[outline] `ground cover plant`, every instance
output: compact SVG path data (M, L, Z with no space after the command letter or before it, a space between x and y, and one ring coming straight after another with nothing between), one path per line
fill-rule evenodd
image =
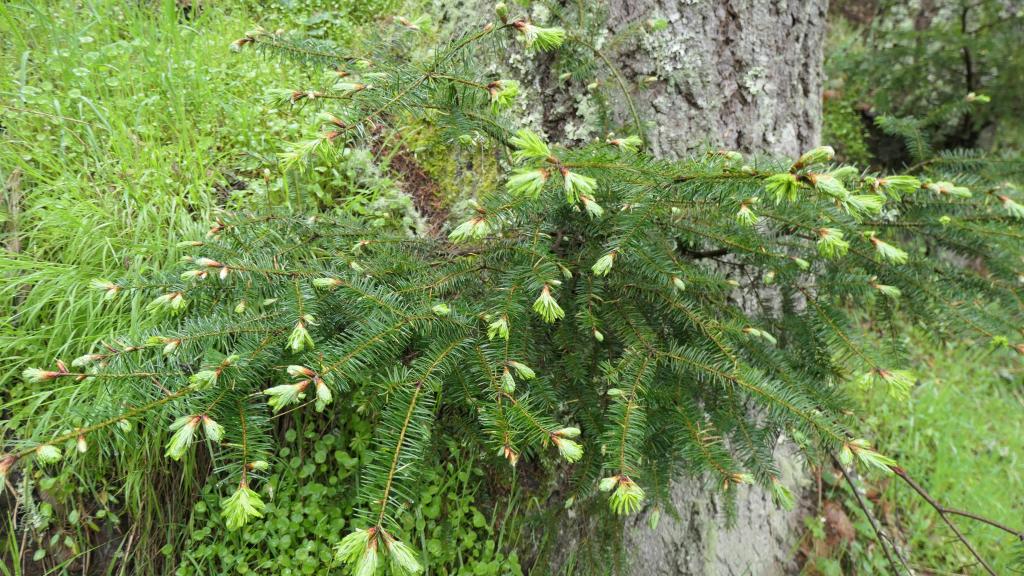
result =
M467 486L481 460L512 478L539 460L551 465L567 505L600 496L613 514L631 514L652 503L667 506L667 485L682 472L707 475L710 488L732 494L744 483L765 486L782 506L794 498L779 481L773 446L785 435L811 459L892 471L897 464L865 439L871 431L851 415L847 382L905 400L915 382L901 340L858 329L856 320L867 311L891 331L908 319L945 338L972 336L1002 359L1021 351L1019 287L1022 199L1011 178L1014 166L976 154L948 154L892 175L835 163L827 145L786 160L715 150L679 162L652 159L638 130L577 147L559 146L509 112L519 96L517 82L487 72L489 63L514 50L557 58L572 33L501 6L493 17L440 45L421 50L423 20L395 19L381 37L366 39L355 56L330 42L259 28L233 40L237 58L268 64L278 56L305 65L278 99L322 111L314 137L296 138L273 166L315 177L383 136L425 126L449 150L484 150L496 158L504 176L475 190L467 211L444 235L332 207L320 194L310 204L235 202L189 214L175 236L154 241L166 257L84 279L52 273L20 282L59 291L87 288L109 308L135 302L134 317L38 354L21 376L29 386L64 398L40 419L25 413L9 427L0 472L19 479L21 495L78 471L85 459L119 463L134 476L128 500L143 492L144 470L163 470L195 500L181 574L241 565L247 570L318 570L325 564L357 574L417 573L434 561L483 573L520 569L503 548L507 523L476 510ZM441 513L425 514L441 500L450 518L466 517L476 529L459 532L464 549L435 544ZM294 552L278 562L219 542L226 537L253 543L277 530L286 532L267 549ZM332 514L284 505L343 494ZM41 325L16 337L44 341L54 329ZM450 468L434 460L439 449L460 455ZM287 201L295 177L280 180Z

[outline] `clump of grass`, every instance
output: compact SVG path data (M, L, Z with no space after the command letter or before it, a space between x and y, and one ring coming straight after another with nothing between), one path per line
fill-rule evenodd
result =
M221 206L241 206L264 199L248 197L237 168L248 157L273 158L282 139L294 139L301 127L258 96L265 86L289 83L297 72L274 61L239 57L227 48L251 19L229 3L210 3L186 17L171 0L156 3L101 0L89 3L8 1L0 6L0 189L7 209L0 219L0 233L8 251L0 253L0 277L19 281L0 283L0 381L7 383L0 392L5 430L80 424L63 420L72 405L94 401L94 388L85 382L66 387L44 389L19 385L17 375L24 366L77 354L110 335L147 326L146 303L132 299L99 307L101 296L88 288L90 279L163 266L179 257L177 241L202 235L199 223ZM85 508L76 527L81 538L67 548L84 553L101 538L95 530L83 530L87 520L95 526L114 525L114 510L126 512L139 525L129 552L139 560L138 571L154 574L150 550L180 538L175 518L159 516L160 502L189 497L189 473L171 481L151 464L161 460L160 439L154 438L124 462L108 470L110 486L79 486L77 471L58 478L31 477L21 480L48 493L93 503L102 492L104 506ZM40 519L42 528L60 524L68 511L60 503ZM79 466L112 466L90 458ZM41 561L52 568L58 561L52 554ZM33 558L32 548L17 555Z
M182 236L194 237L198 221L208 219L211 210L224 203L240 156L272 156L280 139L295 134L287 119L275 115L253 95L259 86L287 80L285 70L275 62L236 58L227 48L245 22L234 12L216 5L196 13L194 20L184 20L171 1L160 4L104 1L84 4L15 2L0 6L0 33L7 58L0 60L0 119L4 126L4 145L0 149L0 175L6 180L14 170L21 173L17 222L7 222L21 237L19 254L6 254L0 262L0 275L22 278L23 284L4 284L0 306L18 309L0 329L0 350L7 359L1 377L10 378L28 361L58 357L70 349L80 350L96 339L142 321L137 304L98 314L93 295L66 291L68 275L85 280L123 270L159 266L178 257L175 244Z

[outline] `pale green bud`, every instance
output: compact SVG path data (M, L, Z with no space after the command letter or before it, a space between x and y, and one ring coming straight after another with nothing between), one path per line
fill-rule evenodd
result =
M553 436L552 440L558 449L561 456L569 463L574 463L580 460L583 455L583 449L581 445L570 439L558 436Z
M998 198L1001 202L1004 209L1010 217L1017 219L1024 219L1024 206L1014 200L1008 196L1004 195L998 195Z
M821 146L804 153L793 166L797 169L815 164L826 163L831 161L836 153L831 146Z
M393 573L397 575L417 574L422 571L423 567L419 564L415 552L407 545L397 540L393 540L388 543L388 553Z
M328 278L317 278L312 281L313 286L318 289L328 290L332 290L342 285L343 283L342 281L336 278Z
M71 365L75 367L84 367L88 365L101 360L105 358L106 356L102 354L86 354L76 358L72 361Z
M225 524L229 531L233 531L245 525L252 518L262 518L265 508L265 504L257 493L242 483L231 496L221 501L222 514L225 520Z
M520 20L513 23L513 27L520 33L520 37L525 46L529 49L535 49L541 51L549 51L561 46L564 41L566 34L565 30L559 27L554 27L546 28L538 27L524 20Z
M340 562L348 564L354 562L361 556L368 546L371 532L365 529L358 529L345 536L335 547L335 558Z
M573 439L579 437L580 433L580 429L576 427L564 427L555 431L554 434L562 438L568 438Z
M497 337L507 340L509 337L509 327L507 317L504 314L495 321L490 323L488 327L488 339L491 340Z
M206 369L198 372L190 376L189 381L193 385L198 389L207 389L213 386L216 382L220 374L219 370Z
M609 505L612 511L618 515L622 515L634 513L639 511L645 496L644 490L634 482L628 478L621 476L616 486L609 499Z
M826 258L838 258L844 256L847 252L849 248L849 243L844 239L844 235L841 230L833 228L820 228L818 231L819 238L817 244L819 254Z
M108 280L102 279L93 279L91 282L91 286L96 289L104 292L104 299L111 299L116 296L121 287Z
M167 443L165 455L174 460L180 460L183 455L193 442L196 429L202 420L200 416L189 415L180 417L170 426L170 430L174 431L174 433Z
M608 477L602 478L599 484L599 490L603 492L607 492L611 490L619 483L620 477L618 476Z
M510 140L510 142L516 150L513 154L513 160L519 162L530 159L535 159L544 160L551 156L550 150L545 142L531 130L524 128L517 131L515 135Z
M570 171L563 168L561 172L563 177L563 183L567 201L571 205L575 205L579 200L580 196L591 196L596 185L596 180L588 176Z
M614 251L604 255L596 261L592 268L593 273L597 276L605 276L612 269L616 255Z
M288 406L296 403L305 396L304 392L309 383L309 380L304 380L294 384L288 384L280 385L264 390L263 393L269 397L268 403L275 413Z
M334 400L330 389L320 378L316 378L315 381L316 389L315 387L316 395L315 410L320 413L324 408Z
M305 349L314 349L314 343L303 321L299 321L295 325L288 339L287 345L293 352L298 353Z
M625 152L636 153L643 145L643 141L639 136L631 135L624 138L607 139L607 143L616 147Z
M248 466L250 470L263 472L269 470L270 465L267 461L261 460L256 460L249 463Z
M533 309L546 323L552 323L564 317L565 313L551 294L549 286L545 285L537 299L533 305Z
M765 179L765 191L774 198L777 205L784 200L791 202L795 202L798 198L798 193L799 185L796 175L789 173L782 173L773 175Z
M905 264L909 257L908 253L899 248L881 240L872 233L869 238L876 250L877 259L898 265Z
M532 198L536 198L539 194L543 187L549 177L549 173L546 169L540 168L523 168L514 171L506 183L506 188L511 194L523 195Z
M37 460L42 464L52 464L58 462L62 457L62 453L60 449L50 444L43 444L35 448L35 455Z
M504 367L501 378L502 384L502 390L507 394L514 394L516 387L516 383L508 367Z
M534 379L536 377L536 373L532 369L526 365L516 361L509 361L509 366L515 369L518 375L522 378L528 380Z

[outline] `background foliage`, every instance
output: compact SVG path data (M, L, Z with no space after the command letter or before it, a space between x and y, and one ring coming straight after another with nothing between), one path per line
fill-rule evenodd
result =
M906 136L926 141L930 149L949 160L984 151L1004 159L1007 169L998 179L1021 181L1019 162L1022 147L1020 69L1024 60L1011 46L1019 44L1024 33L1024 13L1013 3L996 1L882 2L838 2L833 2L826 62L830 88L826 91L824 136L847 158L883 166L900 166L918 162ZM1024 453L1015 431L1024 417L1020 361L992 356L982 341L952 343L908 325L901 341L911 352L922 379L908 400L896 400L853 388L866 423L880 434L879 441L945 504L993 517L1020 518L1024 512L1019 464ZM841 504L820 509L808 521L806 574L882 573L891 570L876 543L876 536L848 486L836 470L825 470L823 500ZM860 479L873 513L904 548L912 567L927 572L961 574L976 569L961 547L949 545L949 531L919 497L893 478L868 472ZM1018 573L1020 556L1005 535L972 522L959 525L994 562L999 573ZM905 134L889 133L878 122L885 118L917 119Z

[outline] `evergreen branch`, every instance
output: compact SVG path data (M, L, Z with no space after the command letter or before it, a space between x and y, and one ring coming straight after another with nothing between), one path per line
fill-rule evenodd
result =
M391 491L394 483L400 457L416 406L421 394L425 381L458 346L465 342L461 338L455 340L436 357L431 362L420 376L417 381L401 426L399 430L398 439L393 454L380 501L380 507L376 522L376 527L382 529Z
M845 443L845 437L836 431L832 427L821 422L807 410L799 408L791 402L772 392L750 382L740 376L720 370L708 364L678 353L666 352L660 352L659 355L672 360L684 363L700 371L711 375L718 379L731 382L752 393L767 400L774 405L782 406L787 412L795 415L807 423L822 436L830 438L837 444Z
M636 473L635 469L627 463L627 449L631 432L631 425L636 425L632 420L637 419L635 414L638 410L637 399L642 392L642 386L641 381L645 379L647 374L647 369L651 361L651 355L644 355L643 364L636 373L631 385L625 395L625 401L622 408L623 412L620 424L621 432L619 436L618 463L619 470L623 474L632 475Z
M814 297L802 286L796 286L797 290L803 294L807 303L813 307L818 317L823 321L831 328L831 332L839 338L849 350L853 352L867 364L875 369L879 368L878 364L870 358L857 346L852 341L846 333L836 325L832 319L828 316Z
M129 420L177 399L198 391L194 385L189 385L146 404L136 407L92 425L80 428L72 432L50 438L45 444L54 445L106 428L123 420ZM35 451L35 446L13 453L16 459L22 458Z

